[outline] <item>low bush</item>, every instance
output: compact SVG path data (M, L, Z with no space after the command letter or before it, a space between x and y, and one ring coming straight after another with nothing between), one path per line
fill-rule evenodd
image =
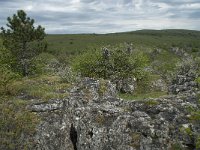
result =
M51 74L50 69L49 71L47 67L51 62L52 60L56 60L56 58L52 55L48 53L42 53L40 54L36 57L32 59L31 64L32 65L31 68L30 72L33 76L34 75L46 74L50 72Z
M114 82L117 81L129 78L135 78L138 82L142 82L144 81L146 82L145 78L147 77L147 71L145 71L145 67L147 66L148 62L148 57L143 53L139 51L130 52L126 49L123 47L118 47L116 48L111 48L107 49L107 48L100 49L90 50L80 55L75 58L72 64L73 69L77 72L80 72L81 76L87 77L98 78L108 79Z
M8 67L1 65L0 66L0 93L1 95L8 94L9 94L9 92L8 88L9 84L11 84L18 76L17 74L11 71L11 69L8 69Z
M12 67L15 63L15 61L12 56L10 52L11 51L9 51L3 47L0 47L0 95L4 95L9 94L8 86L17 78L20 76L15 72L14 71L12 68Z

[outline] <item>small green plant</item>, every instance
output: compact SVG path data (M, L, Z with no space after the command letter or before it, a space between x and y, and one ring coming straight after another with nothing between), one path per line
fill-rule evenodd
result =
M3 94L9 94L9 92L8 88L11 83L16 79L18 78L18 75L12 71L13 70L7 68L6 66L0 65L0 92L1 96Z
M52 68L53 70L53 67L49 68L49 64L53 61L56 60L55 56L52 55L48 53L44 53L44 52L40 54L32 59L30 63L31 64L31 68L29 70L31 75L49 74L53 73Z
M197 150L200 149L200 136L198 136L196 140L196 148Z
M105 120L105 117L101 114L97 114L95 119L97 119L95 121L99 124L101 125L104 124Z
M145 101L145 104L149 106L154 106L159 104L159 102L155 100L151 99L153 100L150 99L150 100Z
M193 107L189 105L190 106L186 106L186 110L190 113L191 113L197 110Z
M200 119L200 111L198 110L196 111L192 111L191 113L190 120L195 121L199 121Z
M199 78L195 78L197 79L195 80L199 87L200 87L200 77L197 77Z
M11 68L14 63L14 59L13 61L12 56L9 50L5 49L4 47L0 47L0 95L8 94L8 92L9 94L8 87L15 79L19 77L19 75L14 72L13 71Z
M182 132L184 134L191 136L193 136L193 133L190 127L182 127L180 128L180 132Z
M132 140L130 146L135 148L138 149L140 148L140 144L141 136L139 133L132 133L131 136Z
M104 79L100 79L99 82L99 87L98 92L100 96L103 96L107 89L106 86L106 81Z
M176 141L178 142L176 142L171 145L171 149L169 150L183 150L183 147L180 142Z

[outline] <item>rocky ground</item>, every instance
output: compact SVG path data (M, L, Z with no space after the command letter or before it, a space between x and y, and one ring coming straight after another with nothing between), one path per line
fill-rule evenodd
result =
M108 81L102 81L86 78L72 88L69 97L65 99L53 99L47 102L41 103L37 103L37 101L28 106L28 109L36 113L41 117L41 121L37 128L37 133L34 138L35 144L35 149L42 150L125 150L175 150L182 149L193 150L197 146L200 133L200 121L194 117L195 111L199 109L199 94L198 85L193 81L193 78L179 76L184 79L177 78L176 84L171 85L169 89L170 94L159 98L151 99L145 99L141 101L128 101L118 98L117 99L116 87Z

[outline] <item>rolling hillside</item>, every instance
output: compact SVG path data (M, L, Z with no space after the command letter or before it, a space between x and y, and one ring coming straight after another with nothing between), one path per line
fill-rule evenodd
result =
M134 43L132 44L136 47L144 47L157 48L155 47L163 48L167 49L173 46L186 47L191 47L192 49L196 49L200 47L200 31L186 30L174 30L171 29L167 30L142 30L130 32L117 33L105 34L73 34L53 35L49 35L45 38L49 44L48 50L52 53L56 54L60 53L73 54L79 53L84 50L93 47L100 47L110 45L116 45L120 43L128 42Z
M87 49L94 48L98 48L103 46L114 45L112 46L117 45L121 43L127 42L128 43L133 43L134 47L162 48L167 49L173 46L186 47L190 47L190 49L196 52L199 47L200 49L200 31L189 30L173 29L169 29L165 30L141 30L129 32L116 33L104 34L49 34L47 35L45 40L47 41L48 45L48 52L58 55L60 54L71 55L77 54ZM1 38L0 40L0 46L2 43Z

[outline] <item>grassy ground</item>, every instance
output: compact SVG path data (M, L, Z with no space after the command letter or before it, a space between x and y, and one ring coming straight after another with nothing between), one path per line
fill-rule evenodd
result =
M48 50L51 52L55 54L61 53L72 54L76 54L81 52L85 50L86 49L93 47L100 47L108 45L115 45L120 43L129 42L133 43L135 47L149 47L153 48L157 47L162 48L168 48L172 46L178 45L179 46L185 46L200 47L200 42L199 44L200 36L200 31L180 30L142 30L140 31L130 32L111 34L87 34L65 35L49 35L45 38L49 44L49 46Z
M150 57L150 64L155 71L157 71L157 75L167 75L174 71L177 62L181 60L180 56L175 55L173 52L169 51L170 46L189 47L191 48L189 52L195 55L199 54L200 44L200 31L184 30L140 30L140 31L106 34L74 34L52 35L47 35L46 39L45 39L48 43L48 52L57 56L58 60L60 60L69 63L71 62L71 57L79 54L89 49L101 48L101 47L110 45L111 46L115 46L125 42L129 43L133 43L133 46L137 49L146 52ZM41 98L47 99L52 95L59 96L53 92L55 87L47 85L43 85L41 90L40 87L42 86L37 84L33 83L32 88L25 84L31 81L21 81L23 86L29 87L24 91L30 95L36 95ZM152 56L152 52L157 48L161 49L161 52L156 54ZM42 94L44 90L49 91L44 95ZM1 38L0 40L0 46L1 44Z
M31 138L34 136L35 132L35 126L39 123L40 119L35 113L31 112L26 109L27 103L27 101L22 100L15 97L9 96L0 96L0 149L14 150L15 149L22 149L27 150L32 148L33 142ZM26 135L27 140L25 141L20 138L24 135Z
M59 59L63 60L67 58L69 59L71 55L76 55L88 49L92 49L110 45L113 46L118 45L121 43L133 43L134 47L143 50L158 48L160 48L168 50L171 46L188 47L192 47L191 53L199 54L200 42L200 31L186 30L139 30L141 31L126 32L122 33L102 34L69 34L47 35L45 39L48 44L48 52L55 55L59 57ZM0 38L0 46L2 44Z
M157 98L168 94L165 92L148 92L150 93L136 94L119 94L118 96L123 99L128 100L142 100L148 98Z
M41 76L29 78L23 78L10 84L8 88L9 92L9 94L14 96L25 97L29 99L39 99L44 101L48 101L50 99L61 99L68 96L68 94L67 90L70 86L70 84L68 83L62 82L61 78L59 76L51 75L43 75Z

